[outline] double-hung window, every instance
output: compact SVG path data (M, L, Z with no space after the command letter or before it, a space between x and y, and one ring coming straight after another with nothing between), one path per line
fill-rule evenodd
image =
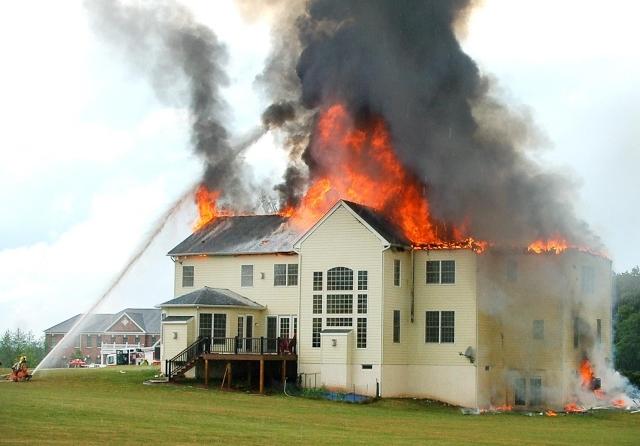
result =
M455 343L455 311L426 311L425 338L425 343Z
M182 286L185 287L193 287L194 285L194 266L183 266L182 269Z
M253 285L254 273L254 269L253 265L241 265L241 286L244 287L252 287Z
M298 283L298 264L274 264L274 286L296 286Z
M426 261L426 284L455 284L455 260L435 260L435 261Z

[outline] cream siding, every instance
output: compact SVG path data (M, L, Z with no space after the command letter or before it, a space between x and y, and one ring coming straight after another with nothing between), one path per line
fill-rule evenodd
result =
M361 364L380 365L382 352L381 346L382 328L381 310L382 306L382 279L383 243L371 230L366 227L350 212L342 207L338 208L310 233L301 243L299 252L302 257L300 283L300 339L298 344L299 364L299 373L318 373L322 359L322 348L312 348L312 318L317 317L335 317L326 313L326 294L353 294L353 312L350 316L353 320L353 332L350 359L354 375L351 379L355 382L362 382L364 386L371 386L372 379L379 378L370 370L362 371ZM367 271L368 284L366 292L368 301L367 324L367 347L363 349L356 348L356 330L357 318L365 315L357 315L357 275L360 270ZM354 279L354 291L326 291L327 270L340 266L353 269ZM317 271L323 272L323 315L312 314L312 294L321 294L312 290L313 274Z

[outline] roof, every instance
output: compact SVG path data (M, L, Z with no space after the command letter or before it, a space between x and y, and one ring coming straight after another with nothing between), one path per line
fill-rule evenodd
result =
M293 252L293 244L302 233L289 227L286 223L289 218L278 215L255 215L251 216L239 216L219 217L191 235L171 250L168 255L173 256L207 254L256 254Z
M245 307L260 309L264 309L265 307L243 296L228 289L216 288L204 287L160 304L161 307L168 306L222 306Z
M193 318L193 316L167 316L162 320L163 324L165 322L184 322L189 320Z
M372 208L353 202L342 200L342 202L346 205L365 221L380 235L392 245L403 246L411 246L411 242L406 238L400 228L399 228L382 214Z
M159 309L151 308L128 308L114 314L89 314L80 328L81 333L96 333L103 332L116 322L125 313L140 326L142 330L148 333L160 333L160 323L161 313ZM68 333L83 314L78 314L70 318L43 331L46 333Z

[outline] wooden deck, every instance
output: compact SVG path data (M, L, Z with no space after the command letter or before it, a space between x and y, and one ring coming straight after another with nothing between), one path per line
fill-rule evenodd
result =
M236 354L230 353L204 353L200 356L204 362L204 381L205 387L209 387L209 361L226 363L226 367L221 388L226 385L227 389L231 389L232 374L231 361L253 361L259 363L259 393L264 394L264 366L266 361L281 361L281 374L282 382L284 382L286 375L287 361L297 361L297 354L292 353L278 354L270 354L240 353Z

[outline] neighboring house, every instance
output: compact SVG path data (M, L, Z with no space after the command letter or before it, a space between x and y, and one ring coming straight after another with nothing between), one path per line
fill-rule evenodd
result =
M144 353L146 359L152 360L154 349L160 345L160 310L151 308L128 308L114 314L90 314L83 323L77 335L63 346L62 351L58 354L59 360L58 366L63 366L79 352L87 363L102 364L107 364L107 357L120 352L125 354L136 353ZM67 320L45 330L45 341L48 352L56 346L83 315L79 314Z
M522 250L502 251L490 249L480 254L470 249L428 249L413 247L394 225L368 207L341 200L305 234L294 232L281 215L220 217L168 252L175 263L175 298L160 305L163 314L161 359L164 373L212 376L209 361L233 362L250 356L261 363L274 357L283 361L295 362L301 385L386 397L427 397L469 407L507 405L559 407L572 398L581 359L597 355L605 362L611 360L611 265L608 259L570 249L561 254L531 254ZM283 338L296 338L296 348L285 352L279 347ZM213 338L203 345L197 338Z

